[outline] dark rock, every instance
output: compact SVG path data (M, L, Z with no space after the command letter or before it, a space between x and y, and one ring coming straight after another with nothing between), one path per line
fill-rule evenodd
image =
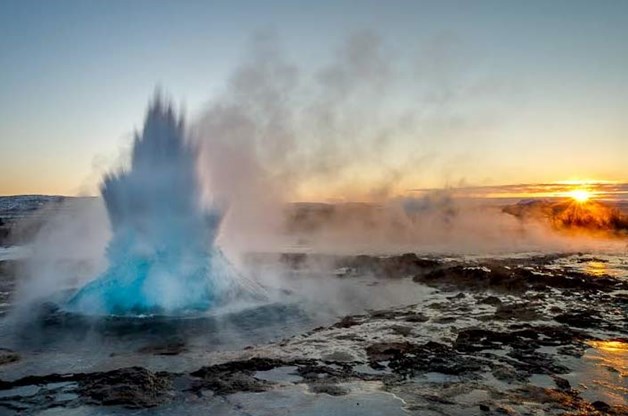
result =
M8 381L0 380L0 390L8 390L17 387L35 385L40 385L52 383L67 382L72 382L81 380L89 376L89 374L80 373L74 374L60 374L54 373L42 376L27 376L16 380Z
M451 300L458 300L463 299L467 296L464 293L460 292L459 294L452 296L451 296L446 299Z
M314 393L319 394L324 393L333 396L340 396L348 394L349 390L335 384L319 383L309 384L309 389Z
M10 350L0 348L0 366L3 365L16 362L20 360L20 355Z
M202 368L189 374L197 379L192 388L193 391L199 391L203 389L208 389L219 395L223 395L246 391L251 392L259 392L264 391L271 387L273 383L255 378L254 373L258 371L266 371L283 366L289 366L299 364L308 364L312 362L308 361L296 362L298 361L285 362L280 360L264 358L254 358L244 361L235 361L217 365Z
M356 274L371 274L378 277L397 278L412 276L420 272L432 269L440 265L440 261L432 259L420 258L415 253L407 253L398 256L380 257L366 255L362 255L341 259L336 266L340 267L347 267L354 270Z
M473 328L461 330L454 344L454 348L459 351L469 353L478 352L484 350L492 350L510 347L506 356L488 353L484 354L508 366L506 367L493 364L493 373L496 378L505 381L521 380L532 374L567 374L569 369L557 363L552 355L541 353L536 351L539 347L564 345L571 346L577 346L583 344L587 336L577 331L562 327L539 326L520 329L509 332L499 332L482 329Z
M557 349L557 353L561 355L566 355L578 358L582 357L584 355L585 349L583 346L579 345L568 345L566 346L562 346Z
M576 311L572 311L557 315L554 318L555 321L571 326L581 328L598 328L604 325L604 321L597 316L597 312L588 310L578 310Z
M596 401L591 404L591 405L597 410L601 412L608 412L612 409L610 405L602 401Z
M473 357L462 355L452 348L446 345L431 341L425 344L419 345L406 342L400 343L379 343L369 346L366 350L372 367L380 361L389 361L388 367L395 373L402 376L411 376L426 372L436 372L453 375L459 375L476 371L482 368L481 361Z
M556 363L550 355L538 352L515 349L506 354L518 361L513 363L516 367L531 374L546 374L550 375L557 374L566 374L572 371L568 368Z
M451 309L451 305L445 302L433 302L431 303L426 305L427 308L437 310L447 310Z
M516 292L522 292L527 289L527 285L525 273L515 273L511 270L503 267L493 267L488 270L483 267L458 265L447 268L437 269L425 274L417 275L412 279L417 282L435 286L450 285L458 289L475 290L485 290L489 289Z
M435 323L442 324L446 324L455 322L457 319L456 317L452 316L443 316L433 319L434 324Z
M562 390L569 390L571 389L571 385L568 380L565 379L554 375L552 375L552 379L553 379L557 387Z
M363 337L357 334L353 334L349 333L351 334L342 334L335 337L335 339L341 340L358 341L359 341L363 339Z
M366 352L371 362L388 361L397 355L404 354L411 350L415 346L408 342L390 342L386 343L378 343L370 345L366 348Z
M382 260L384 272L396 276L410 276L422 270L436 267L440 265L439 260L420 258L415 253L407 253L399 256L394 256L383 258Z
M349 328L353 326L360 325L361 323L356 317L352 316L347 316L337 323L333 325L333 327L338 328Z
M589 338L587 334L569 328L548 326L537 326L517 330L509 332L499 332L476 328L471 328L460 330L453 347L460 351L469 352L479 351L487 349L499 349L507 345L516 349L533 350L541 346L551 346L570 345L576 342L580 342Z
M100 373L94 373L81 379L79 383L79 393L88 403L100 405L118 405L130 408L144 408L157 406L165 403L172 398L171 387L171 376L161 373L155 373L140 367L132 367Z
M412 311L400 311L388 309L383 310L370 311L370 318L375 319L398 320L404 320L408 322L426 322L430 319L424 315L424 314ZM442 305L446 305L444 302Z
M504 345L523 344L522 338L528 338L528 334L524 333L520 334L506 333L497 332L483 329L468 328L460 331L454 343L454 349L465 352L474 352L489 349L501 349Z
M357 378L365 380L373 378L376 379L377 377L354 372L350 364L344 363L337 363L333 366L310 362L312 363L300 365L295 372L303 378L306 383L311 384L335 384Z
M486 304L494 306L497 306L502 304L502 302L498 297L494 296L487 296L477 302L480 304Z
M193 390L208 389L219 395L226 395L241 392L262 392L268 390L274 383L258 379L247 373L234 372L236 373L223 373L207 374L200 383L194 384Z
M518 371L512 367L501 365L494 365L492 369L492 373L495 378L501 381L511 383L515 381L523 381L528 378L527 374Z
M591 262L602 263L608 263L608 260L606 259L596 257L592 257L589 256L585 257L580 257L576 259L575 258L575 262L580 263L587 263Z
M429 319L428 317L421 313L411 313L406 315L405 316L404 314L403 319L408 322L419 323L427 322Z
M529 268L523 267L513 267L498 261L493 261L482 264L460 265L436 268L426 273L417 273L413 278L414 282L451 290L484 291L490 290L502 292L522 294L528 290L535 290L543 292L550 288L579 290L587 292L608 292L619 289L628 289L628 283L609 277L594 277L583 273L571 271L567 274L552 274L548 271L543 270L545 274L539 274ZM534 259L529 261L534 265Z
M490 407L486 405L482 404L479 405L481 411L487 412L490 411Z
M411 327L399 325L394 325L390 328L395 334L403 336L409 336L412 332L413 331Z
M516 303L514 304L502 304L498 305L496 311L494 315L496 319L503 320L509 320L513 319L523 321L530 321L542 319L542 315L535 311L535 310L530 304L524 303Z
M392 310L378 310L376 311L372 311L370 314L371 318L376 319L389 319L391 320L397 318L399 315L396 311Z

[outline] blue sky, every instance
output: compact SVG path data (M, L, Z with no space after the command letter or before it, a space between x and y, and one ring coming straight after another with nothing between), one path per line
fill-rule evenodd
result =
M408 55L428 39L453 37L472 72L483 74L508 88L498 98L500 123L484 145L490 154L471 169L456 171L452 175L473 183L542 182L583 177L613 180L628 180L625 158L628 150L628 2L624 1L281 1L139 1L24 1L0 0L0 194L29 193L73 194L94 188L99 170L116 158L133 128L141 124L147 101L158 84L178 102L183 102L192 116L223 89L226 81L245 53L247 42L260 30L273 30L290 59L302 66L317 66L329 58L347 36L357 30L369 29L379 34L396 56ZM429 176L416 187L440 186L439 175Z

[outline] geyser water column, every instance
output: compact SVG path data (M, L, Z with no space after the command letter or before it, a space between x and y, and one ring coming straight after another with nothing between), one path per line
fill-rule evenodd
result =
M216 209L205 210L201 206L194 148L185 139L183 121L177 119L171 106L164 104L158 96L149 107L142 133L135 136L130 170L106 175L100 188L112 227L112 238L107 248L108 270L79 290L67 303L66 308L72 311L88 314L134 315L139 314L181 314L208 309L239 297L257 296L260 291L236 273L215 245L221 217Z

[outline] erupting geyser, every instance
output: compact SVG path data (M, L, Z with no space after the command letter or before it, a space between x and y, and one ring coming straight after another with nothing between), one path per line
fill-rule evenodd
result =
M149 108L142 133L136 135L133 146L130 170L107 175L101 186L101 191L108 213L113 235L106 252L109 267L104 273L78 291L67 303L66 308L79 313L128 315L141 314L179 314L205 310L242 296L259 295L259 289L235 272L215 244L221 218L221 214L215 209L205 210L200 203L200 187L196 171L196 157L193 146L186 142L182 120L177 120L171 106L164 104L158 96Z

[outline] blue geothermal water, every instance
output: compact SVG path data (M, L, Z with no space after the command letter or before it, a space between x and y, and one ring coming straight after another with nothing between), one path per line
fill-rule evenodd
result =
M178 314L205 310L228 301L253 289L245 287L247 283L234 270L215 245L221 219L219 211L203 209L199 200L200 188L196 170L196 158L194 150L185 140L183 121L178 119L170 106L163 104L158 97L150 106L141 135L136 134L133 145L130 170L107 175L101 186L101 192L109 217L113 234L106 251L108 270L82 288L68 302L65 308L79 313L128 315L143 314Z

